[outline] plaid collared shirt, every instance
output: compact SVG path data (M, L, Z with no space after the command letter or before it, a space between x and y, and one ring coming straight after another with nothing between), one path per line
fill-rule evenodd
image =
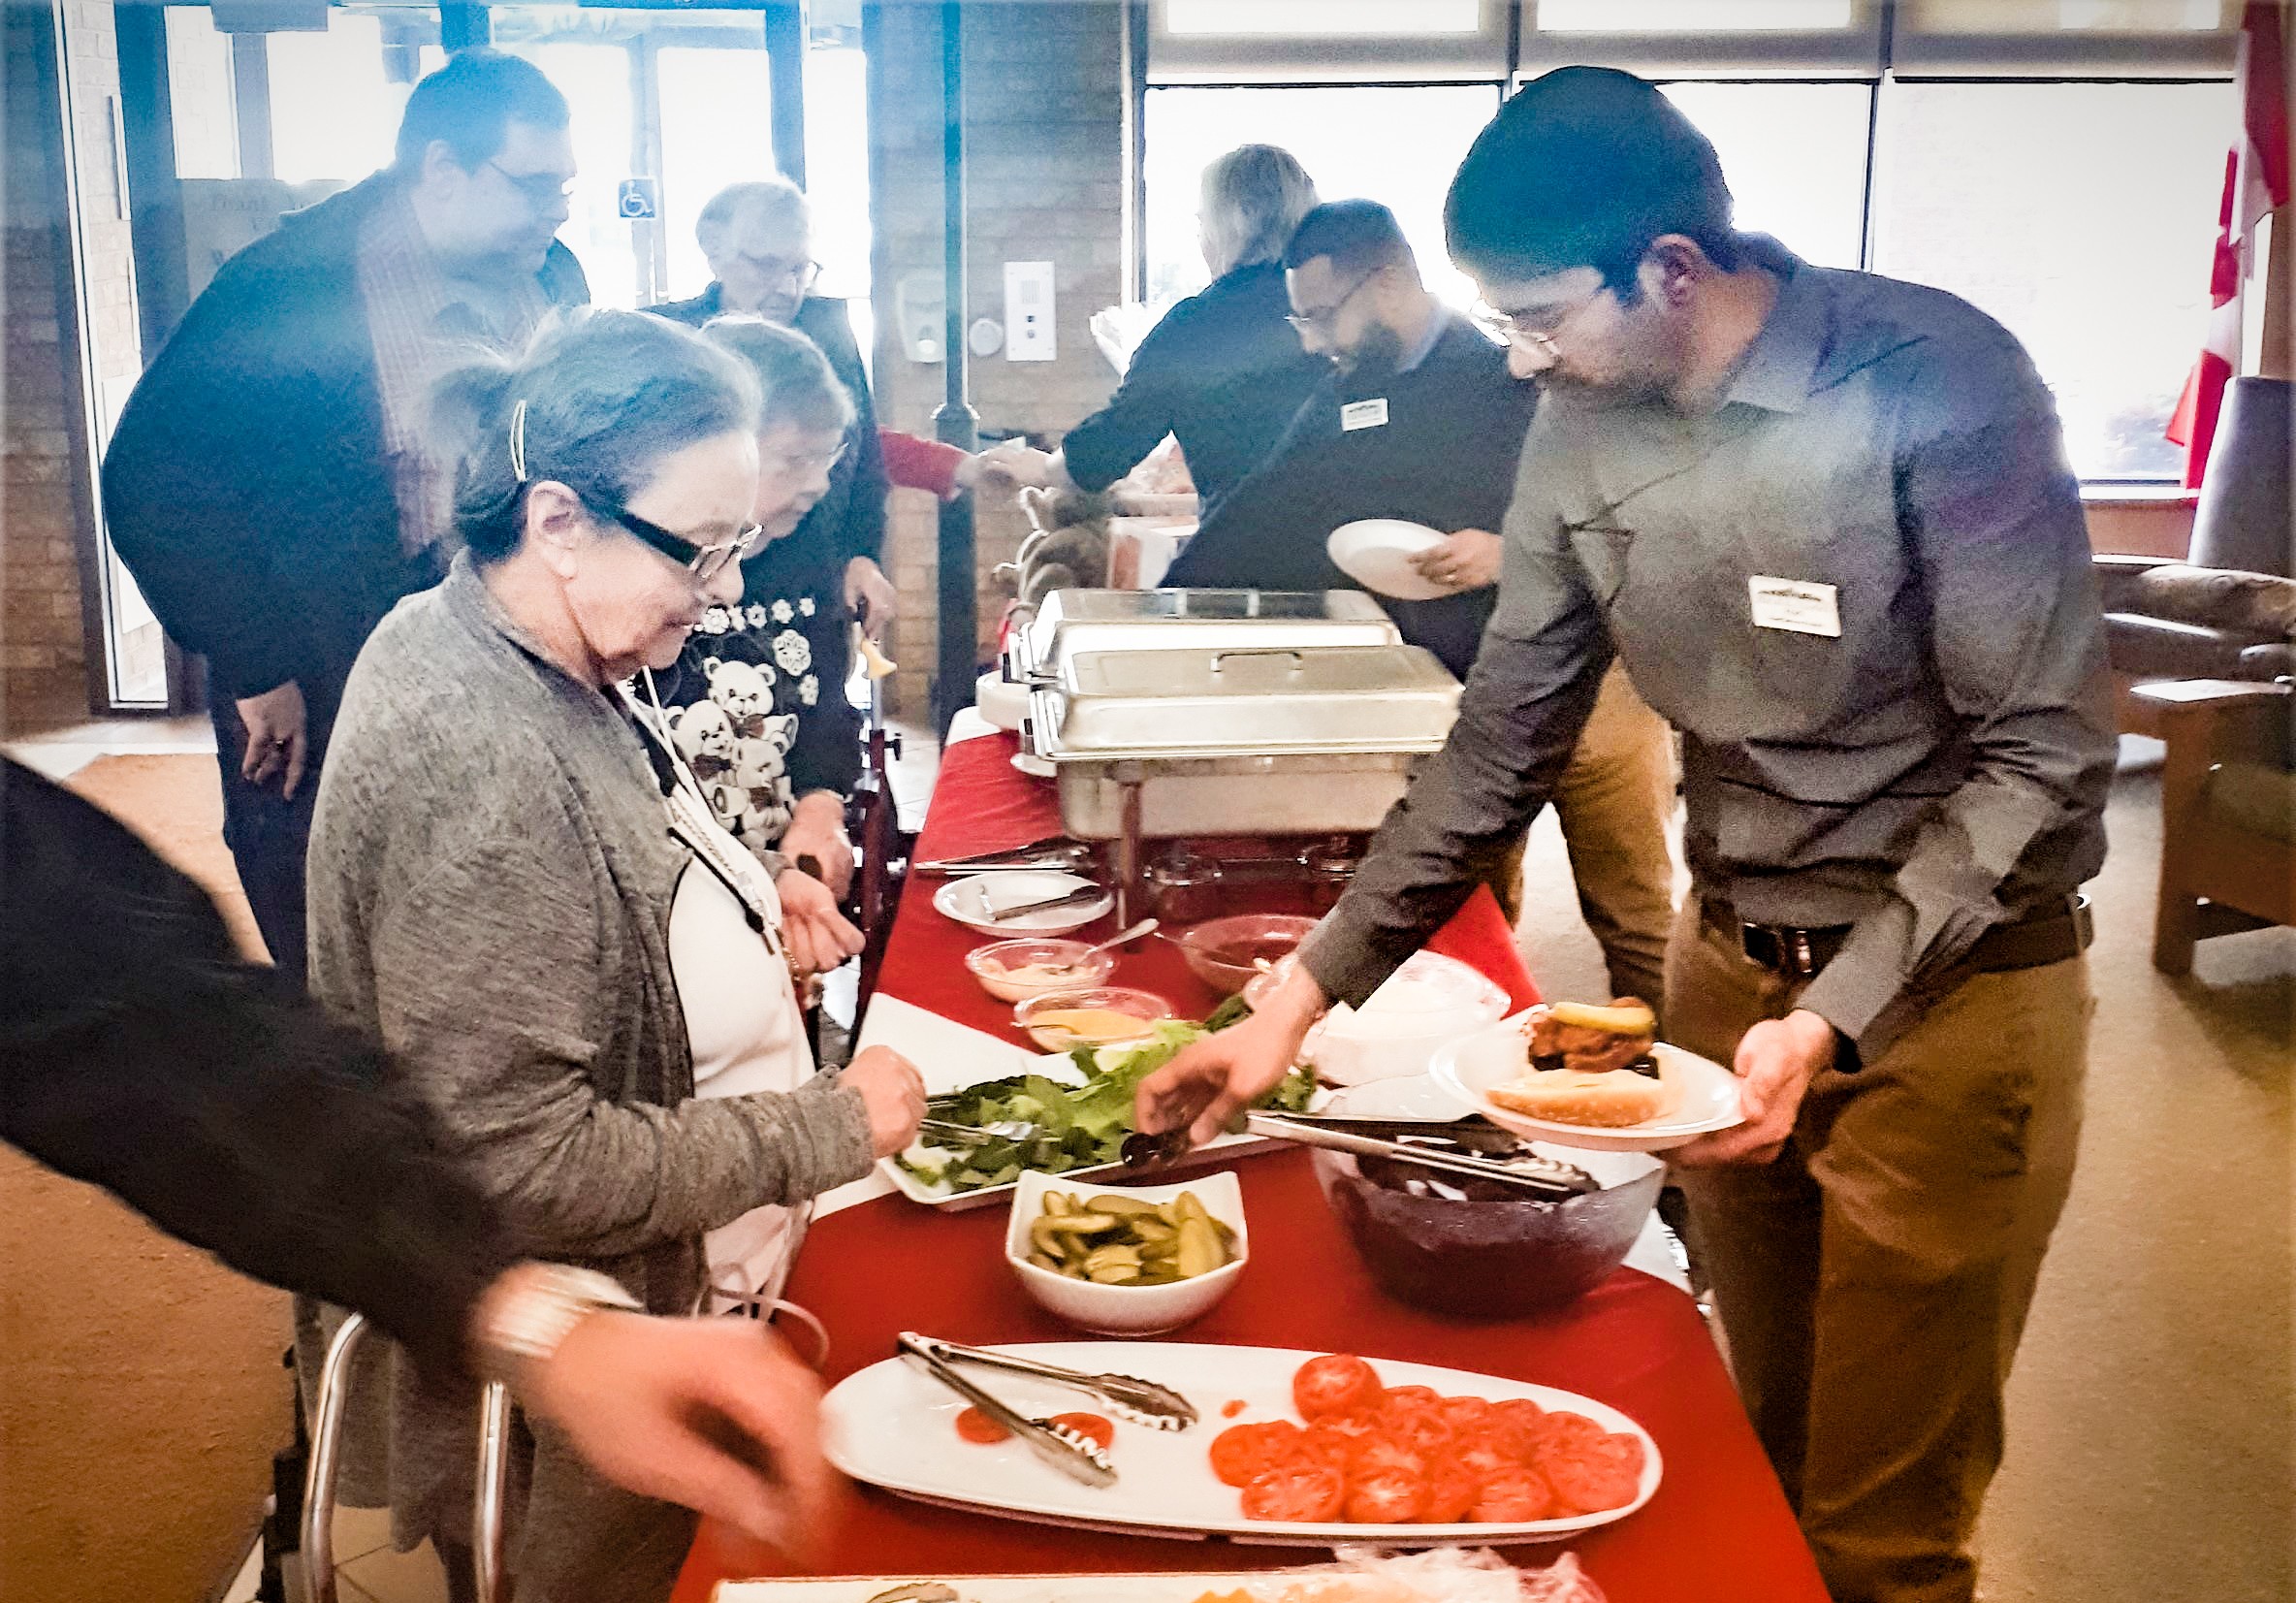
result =
M362 226L357 247L357 275L376 357L386 453L392 469L403 551L412 557L450 535L456 462L428 436L430 387L455 367L477 356L516 349L529 337L551 305L536 278L523 274L503 286L499 326L440 265L420 228L410 199L402 191L375 209Z

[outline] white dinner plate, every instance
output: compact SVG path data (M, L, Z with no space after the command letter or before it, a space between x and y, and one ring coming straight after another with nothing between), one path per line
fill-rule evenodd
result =
M891 1158L878 1160L877 1167L904 1195L913 1202L946 1212L961 1212L992 1203L1004 1204L1017 1188L1017 1181L957 1193L945 1184L928 1184ZM1225 1134L1196 1150L1189 1160L1193 1165L1201 1156L1238 1157L1289 1144L1259 1136ZM934 1066L918 1065L929 1096L939 1096L983 1080L1012 1077L1009 1074L986 1072L975 1074L937 1074ZM1083 1084L1084 1074L1066 1053L1045 1055L1018 1073L1036 1073L1064 1085ZM1119 1162L1068 1170L1052 1179L1064 1181L1119 1183L1133 1172ZM1311 1109L1321 1106L1325 1095L1320 1091L1311 1102Z
M1447 536L1431 528L1402 519L1365 519L1339 526L1326 538L1326 550L1333 562L1348 576L1376 593L1406 600L1427 600L1455 593L1455 588L1429 581L1413 566L1409 559L1442 542Z
M1561 1540L1624 1518L1641 1508L1658 1488L1662 1467L1657 1446L1636 1422L1615 1408L1566 1391L1470 1372L1376 1358L1371 1361L1385 1384L1426 1385L1447 1395L1532 1399L1547 1411L1572 1411L1642 1439L1645 1463L1635 1499L1618 1509L1553 1521L1447 1524L1282 1523L1244 1519L1237 1491L1218 1481L1208 1462L1209 1442L1232 1423L1292 1418L1292 1378L1312 1351L1192 1343L1080 1341L1001 1345L997 1350L1086 1371L1122 1373L1166 1384L1188 1397L1200 1414L1198 1425L1173 1433L1117 1419L1110 1456L1120 1479L1110 1488L1089 1488L1067 1477L1013 1441L984 1447L962 1440L953 1424L965 1401L907 1361L893 1358L857 1372L832 1389L821 1407L828 1459L848 1475L922 1501L998 1513L1034 1523L1192 1539L1217 1534L1251 1543L1325 1547L1341 1542L1413 1547ZM1084 1394L992 1371L968 1371L1025 1415L1039 1418L1066 1411L1109 1412ZM1234 1416L1224 1411L1231 1399L1246 1404Z
M1437 1051L1430 1073L1436 1083L1469 1103L1491 1123L1536 1140L1599 1151L1656 1152L1677 1147L1701 1136L1741 1124L1738 1079L1725 1067L1664 1042L1652 1045L1663 1074L1677 1080L1682 1092L1675 1107L1664 1117L1626 1127L1591 1127L1529 1117L1495 1104L1485 1093L1490 1087L1514 1081L1528 1070L1527 1043L1518 1024L1519 1014L1477 1034L1450 1043Z
M998 937L1068 934L1107 914L1113 906L1113 897L1105 893L1095 900L997 920L993 917L986 899L992 893L1000 906L1058 896L1092 885L1093 881L1067 872L1051 870L1005 870L950 879L936 890L932 903L940 914L981 933Z

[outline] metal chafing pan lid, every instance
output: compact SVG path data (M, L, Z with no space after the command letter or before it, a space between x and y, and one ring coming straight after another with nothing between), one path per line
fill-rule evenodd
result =
M1037 692L1031 715L1051 720L1036 735L1042 753L1056 761L1125 755L1187 756L1193 755L1424 752L1440 747L1455 716L1460 685L1430 653L1415 646L1267 647L1084 653L1065 662L1058 689Z
M1084 652L1114 650L1184 650L1201 646L1260 643L1355 645L1400 644L1400 633L1377 600L1360 591L1291 592L1244 590L1068 590L1052 593L1015 640L1015 664L1023 674L1055 675L1064 659Z

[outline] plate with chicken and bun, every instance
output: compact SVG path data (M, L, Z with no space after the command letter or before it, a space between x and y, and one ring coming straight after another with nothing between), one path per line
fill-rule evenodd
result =
M1657 1152L1741 1123L1738 1079L1723 1066L1655 1039L1656 1019L1647 1004L1629 996L1606 1005L1556 1003L1533 1008L1439 1049L1429 1070L1433 1078L1500 1127L1535 1139L1597 1150Z

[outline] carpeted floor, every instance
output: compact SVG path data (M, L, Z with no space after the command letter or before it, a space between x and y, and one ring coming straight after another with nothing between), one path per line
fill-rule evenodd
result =
M2080 1171L2047 1266L2011 1384L2008 1454L1980 1534L1986 1603L2288 1603L2292 1579L2291 1250L2290 1065L2296 1054L2296 929L2203 942L2192 977L2173 981L2150 967L2150 945L2158 853L2157 745L2131 739L2107 818L2112 847L2106 871L2091 886L2099 938L2089 956L2097 999ZM1549 813L1532 830L1521 938L1533 971L1550 995L1586 996L1605 989L1598 950L1578 920L1559 834Z
M289 1332L285 1296L233 1275L203 1254L160 1234L106 1193L57 1176L0 1147L0 1597L97 1603L197 1603L239 1562L269 1490L269 1458L289 1431L289 1382L278 1362ZM254 934L220 837L221 798L211 754L101 757L67 782L130 825L216 893L244 942Z

